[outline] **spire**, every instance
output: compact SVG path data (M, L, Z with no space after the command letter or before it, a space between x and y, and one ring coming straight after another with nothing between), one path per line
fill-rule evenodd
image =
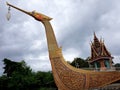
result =
M98 48L100 47L100 43L97 37L96 36L95 31L94 34L94 45L97 49Z
M111 55L109 51L107 49L104 43L104 38L103 41L101 37L100 40L98 39L94 31L94 38L92 43L91 41L91 59L101 57L111 57ZM95 57L94 58L94 56L95 56Z

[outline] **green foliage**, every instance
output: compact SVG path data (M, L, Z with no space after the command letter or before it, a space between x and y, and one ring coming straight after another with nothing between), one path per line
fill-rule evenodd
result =
M79 68L88 68L89 66L87 61L81 58L74 58L74 59L71 64L73 66Z
M31 71L30 67L28 67L24 61L18 62L12 61L8 59L5 58L3 61L5 66L4 69L4 74L7 74L8 77L11 77L13 75L11 74L18 73L23 75L27 75L30 74L32 70Z
M0 90L7 90L8 87L7 87L9 79L7 78L8 77L4 75L0 77Z
M117 63L113 66L115 66L116 70L120 70L120 63Z
M113 66L117 67L120 67L120 63L117 63Z
M19 62L15 62L8 59L4 59L3 61L5 66L4 69L4 74L6 75L1 76L0 79L0 90L50 90L49 88L53 88L51 90L56 90L56 85L55 85L53 77L51 72L31 72L33 71L29 68L31 67L28 67L24 61Z
M56 89L56 86L54 82L53 76L51 72L43 72L39 71L36 73L36 77L35 77L37 81L37 84L42 87L46 87L50 88L51 87L55 87Z

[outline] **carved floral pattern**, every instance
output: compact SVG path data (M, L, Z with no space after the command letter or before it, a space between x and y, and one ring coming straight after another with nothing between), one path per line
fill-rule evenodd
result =
M56 57L58 58L54 58L52 59L54 63L54 66L57 72L56 72L59 77L61 81L64 85L65 87L70 88L67 90L81 90L95 88L101 87L111 83L115 81L120 80L120 72L115 72L117 71L111 72L113 71L109 72L90 72L86 74L84 74L86 73L81 71L81 73L70 69L70 68L63 63L61 59L63 58L59 57ZM60 84L59 82L56 84ZM88 76L88 77L86 76L87 74ZM62 90L64 89L59 89Z

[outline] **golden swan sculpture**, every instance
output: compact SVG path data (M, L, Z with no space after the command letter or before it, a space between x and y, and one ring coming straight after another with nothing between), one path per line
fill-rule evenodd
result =
M58 90L86 90L90 89L97 88L104 86L108 84L110 84L118 80L120 80L120 72L116 71L103 71L99 72L84 70L75 68L68 64L64 59L61 48L60 49L57 43L56 38L57 37L55 37L53 29L50 23L50 20L53 19L49 17L40 13L34 12L36 11L30 12L28 12L12 5L8 3L7 4L7 5L16 9L26 14L31 16L42 23L44 23L43 24L45 28L47 40L49 56L52 68L52 70L55 82L58 88Z

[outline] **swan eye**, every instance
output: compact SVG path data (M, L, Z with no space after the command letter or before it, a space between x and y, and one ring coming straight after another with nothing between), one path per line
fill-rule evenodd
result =
M34 11L36 10L32 11L32 14L35 14L36 11Z

